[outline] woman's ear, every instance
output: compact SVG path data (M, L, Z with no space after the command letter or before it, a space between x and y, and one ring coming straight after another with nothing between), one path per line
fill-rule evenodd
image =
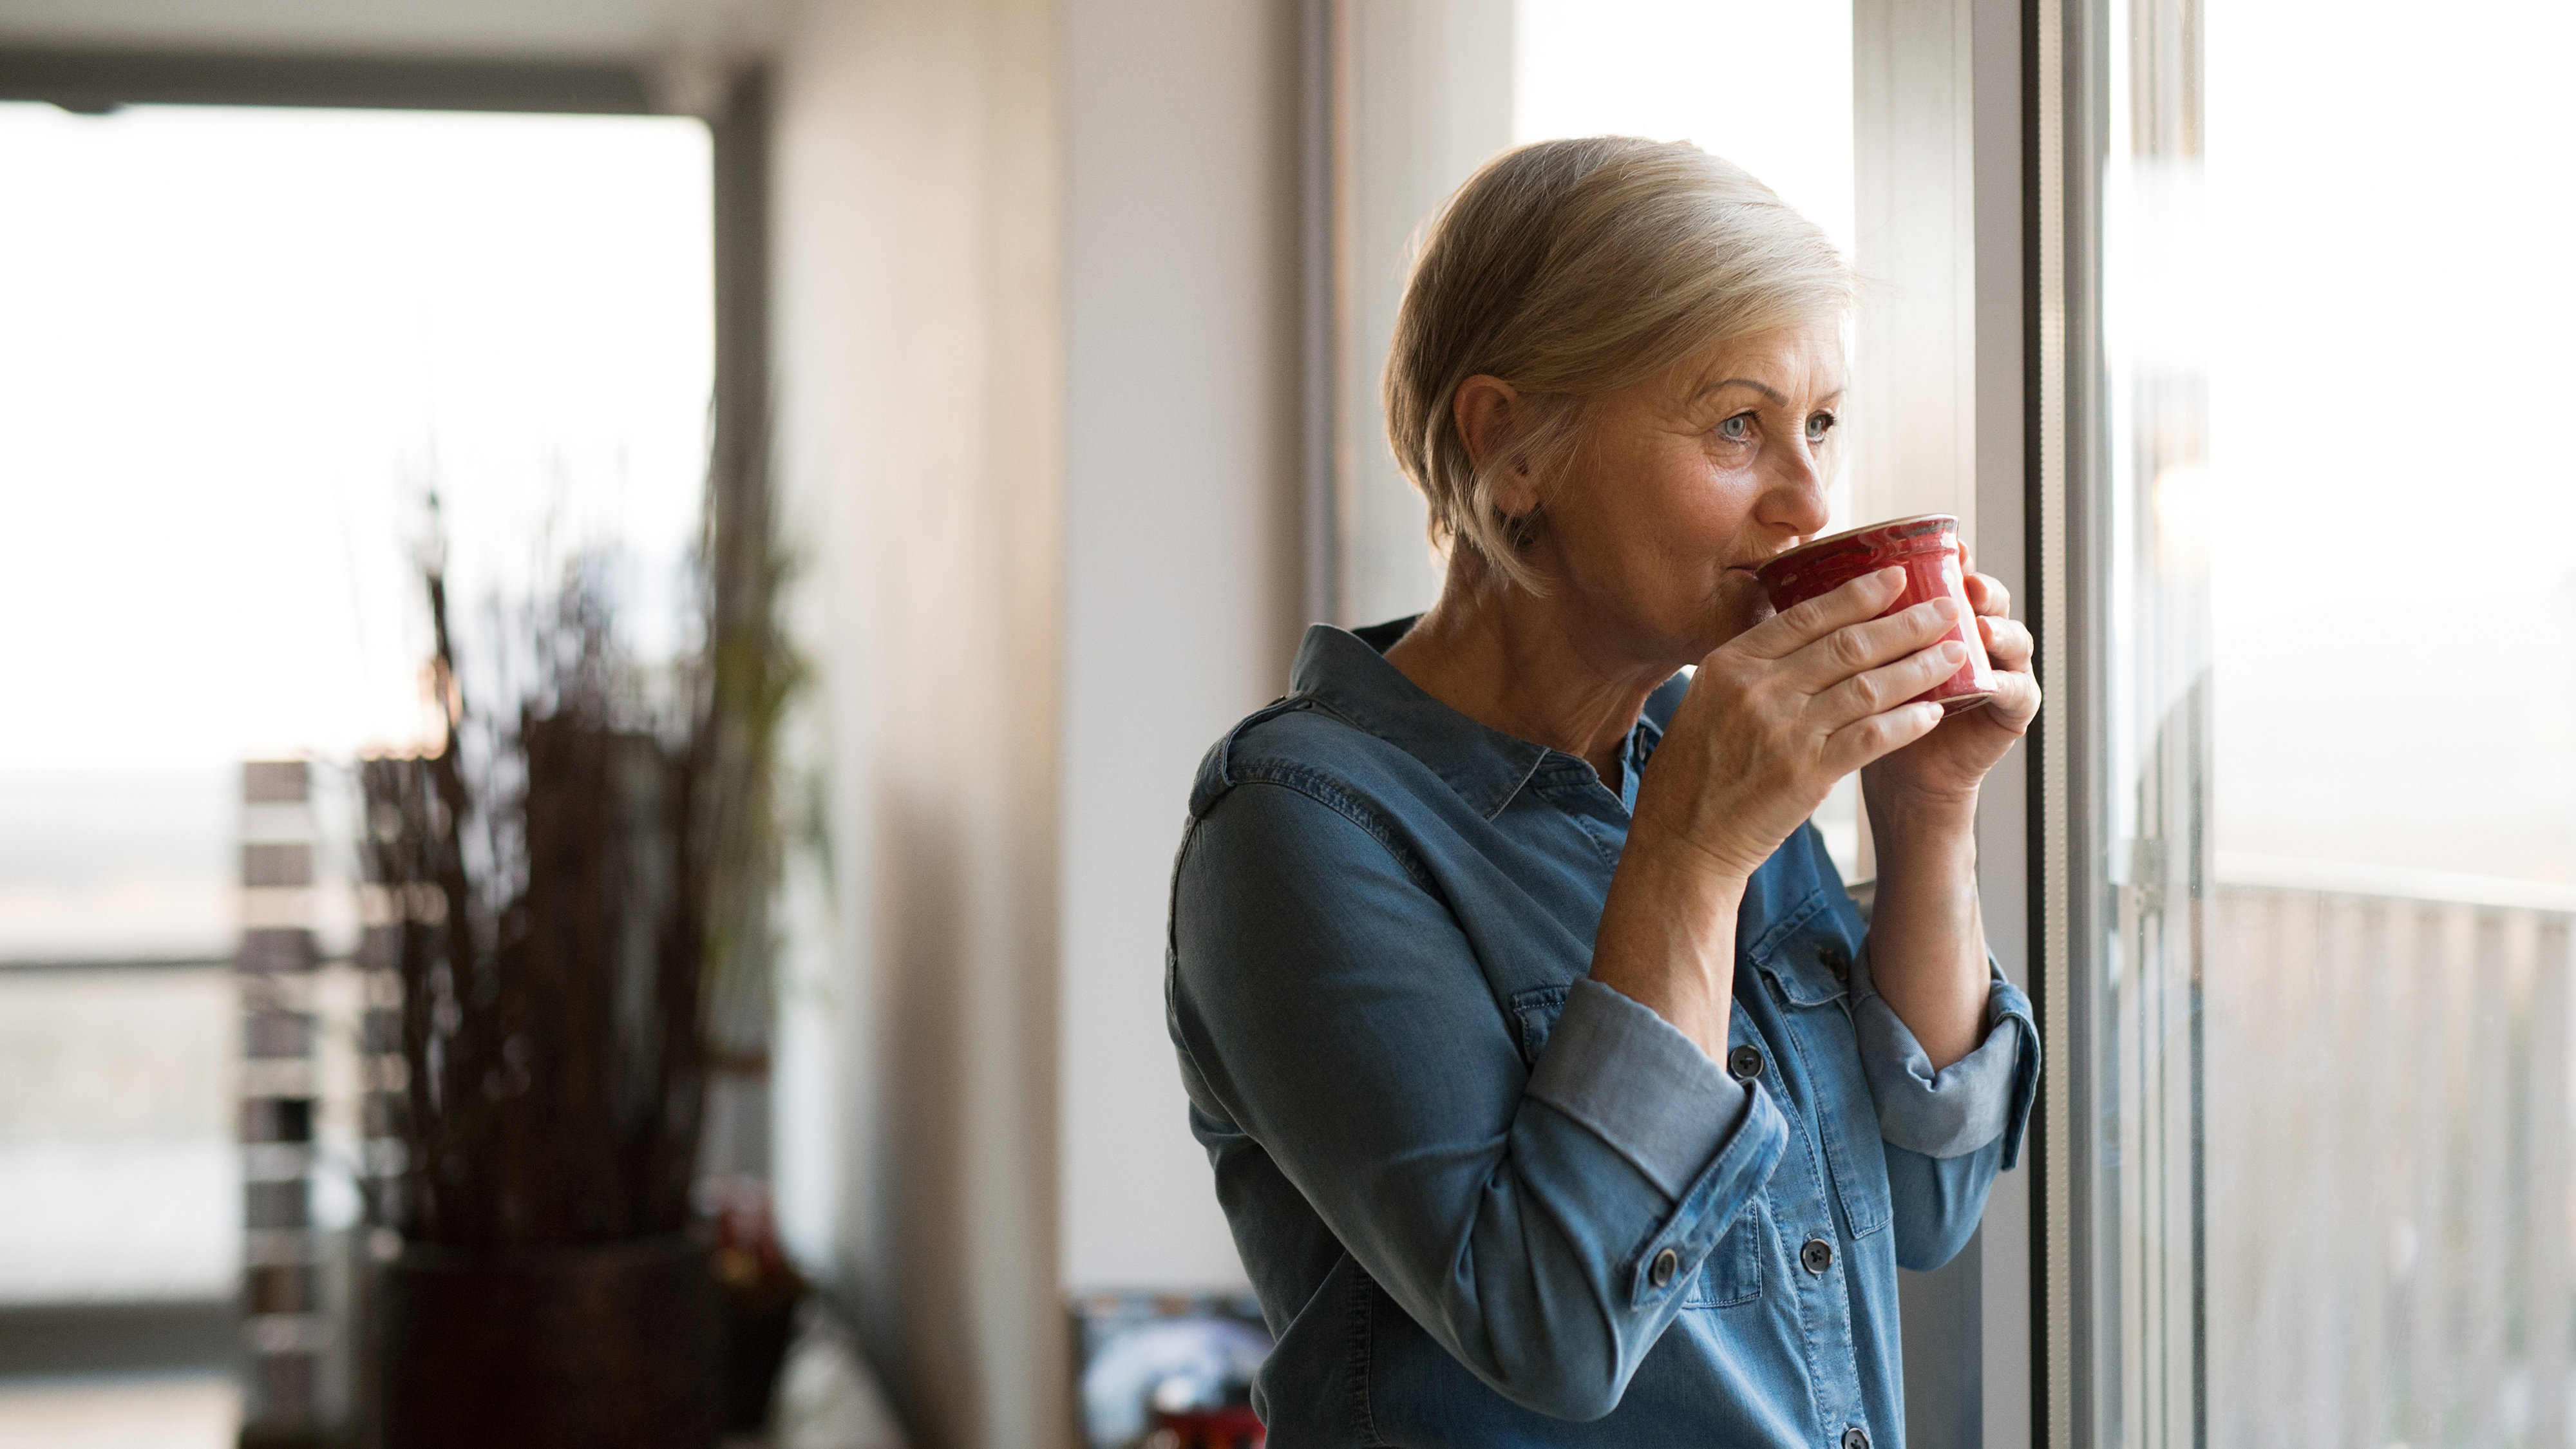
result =
M1453 423L1466 449L1471 467L1479 471L1501 446L1519 405L1518 392L1508 383L1492 375L1477 374L1461 382L1452 400ZM1538 502L1535 486L1524 467L1495 483L1494 502L1507 516L1522 517L1535 509Z
M1452 397L1452 422L1466 449L1471 467L1480 469L1500 444L1519 397L1509 383L1491 375L1477 374L1461 382Z

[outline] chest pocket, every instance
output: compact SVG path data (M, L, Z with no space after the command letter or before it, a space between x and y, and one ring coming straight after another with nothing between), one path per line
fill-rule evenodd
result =
M1682 1307L1686 1309L1712 1309L1727 1308L1757 1301L1763 1292L1763 1265L1773 1236L1765 1197L1757 1196L1747 1203L1711 1252Z
M1566 985L1555 985L1518 992L1510 998L1511 1010L1525 1067L1534 1067L1551 1029L1562 1012L1570 987Z
M1800 1059L1800 1096L1807 1099L1848 1230L1856 1237L1868 1236L1891 1221L1892 1207L1875 1106L1862 1068L1848 1008L1847 977L1860 934L1855 921L1846 922L1821 892L1784 927L1769 934L1752 955L1781 1020L1776 1034L1786 1035Z

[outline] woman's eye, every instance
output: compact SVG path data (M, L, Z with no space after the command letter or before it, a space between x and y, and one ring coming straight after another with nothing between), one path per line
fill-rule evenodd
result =
M1820 442L1836 423L1835 417L1829 413L1821 413L1810 416L1806 424L1806 438L1810 443Z
M1730 441L1743 441L1749 438L1752 424L1751 414L1742 414L1727 418L1718 425L1717 432L1720 437Z

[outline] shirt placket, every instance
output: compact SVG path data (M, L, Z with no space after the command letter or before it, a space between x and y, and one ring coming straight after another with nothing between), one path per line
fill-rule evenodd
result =
M1757 1086L1771 1093L1793 1132L1797 1149L1784 1156L1764 1192L1787 1251L1789 1284L1800 1332L1800 1347L1822 1444L1839 1446L1844 1430L1860 1421L1857 1349L1851 1320L1850 1262L1827 1190L1828 1169L1810 1090L1801 1090L1797 1068L1782 1061L1780 1046L1791 1025L1774 1014L1772 1032L1738 999L1731 1010L1731 1048L1750 1045L1763 1055L1765 1067Z
M1820 1445L1841 1449L1849 1430L1864 1423L1846 1236L1839 1230L1812 1083L1798 1083L1799 1068L1783 1064L1780 1055L1795 1027L1766 995L1759 1019L1740 999L1731 1005L1730 1049L1750 1044L1765 1062L1755 1087L1770 1092L1792 1129L1798 1148L1785 1156L1763 1193L1787 1252L1787 1272L1799 1333L1799 1347ZM1634 736L1623 753L1621 787L1615 791L1586 763L1553 751L1532 776L1538 791L1557 808L1625 838L1645 751Z

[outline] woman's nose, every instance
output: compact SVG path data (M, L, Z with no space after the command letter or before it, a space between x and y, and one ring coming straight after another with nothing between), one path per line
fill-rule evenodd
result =
M1801 537L1821 532L1830 514L1823 476L1813 453L1801 447L1772 480L1759 503L1762 522L1786 526Z

